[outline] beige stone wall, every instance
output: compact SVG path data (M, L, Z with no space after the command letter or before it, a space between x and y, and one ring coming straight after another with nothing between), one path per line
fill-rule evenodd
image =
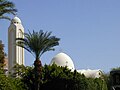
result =
M8 69L8 57L5 57L5 61L4 64L5 64L4 68L7 69Z

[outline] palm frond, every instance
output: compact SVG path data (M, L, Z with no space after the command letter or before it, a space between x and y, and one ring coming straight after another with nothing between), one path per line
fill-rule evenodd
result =
M10 14L16 15L15 14L17 11L17 9L15 9L15 4L14 3L7 0L0 0L0 19L5 19L9 20L11 19L6 16L3 15Z
M7 14L11 14L15 15L14 11L15 13L16 11L16 9L3 9L5 10L1 10L0 15L0 16L7 13Z
M10 8L14 8L15 6L13 2L7 1L3 0L5 1L0 1L0 7Z
M12 19L7 16L0 16L0 19L6 19L10 21L12 21L10 20Z
M43 32L43 30L41 30L38 32L36 32L33 30L32 34L29 30L28 33L24 33L25 37L24 40L22 37L21 39L19 38L15 39L18 41L18 45L24 48L31 53L35 55L34 56L37 58L41 58L39 57L44 53L48 51L55 50L53 47L59 45L59 40L61 39L54 37L56 36L51 36L51 33L53 32Z

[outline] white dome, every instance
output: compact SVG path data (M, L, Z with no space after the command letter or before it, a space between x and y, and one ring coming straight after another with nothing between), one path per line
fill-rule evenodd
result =
M54 63L59 66L63 66L64 68L66 65L69 69L74 70L75 69L74 66L72 59L67 55L64 53L60 53L55 56L53 58L50 64L51 65Z
M14 17L11 22L15 24L21 24L21 20L17 17Z
M102 73L103 72L99 69L95 70L87 69L89 70L77 70L77 72L83 74L88 78L97 78L101 77Z

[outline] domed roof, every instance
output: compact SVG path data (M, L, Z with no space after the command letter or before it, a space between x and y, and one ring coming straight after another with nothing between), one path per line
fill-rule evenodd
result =
M21 21L16 15L12 20L11 22L15 24L21 24Z
M69 69L74 70L75 69L74 66L72 59L66 54L64 53L59 53L55 56L54 56L50 64L51 65L54 63L59 66L63 66L63 67L67 66Z

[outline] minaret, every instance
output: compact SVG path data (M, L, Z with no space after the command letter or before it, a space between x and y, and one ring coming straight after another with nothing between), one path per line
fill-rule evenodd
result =
M24 34L24 29L22 25L21 20L17 17L15 16L11 21L11 23L8 29L8 71L11 72L12 70L12 66L13 68L15 64L23 65L22 64L24 65L24 48L22 48L18 46L16 46L16 38L24 38L23 32Z

